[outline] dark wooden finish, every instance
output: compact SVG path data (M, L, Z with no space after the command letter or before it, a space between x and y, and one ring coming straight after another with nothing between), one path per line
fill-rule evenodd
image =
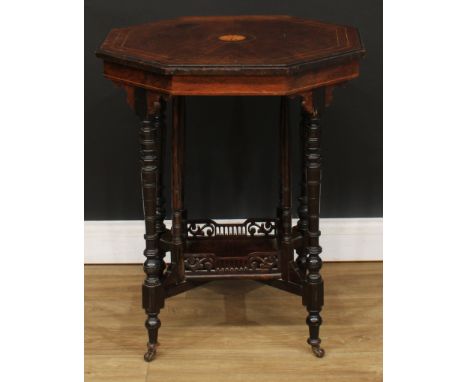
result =
M183 205L183 141L184 134L183 117L183 97L173 97L173 118L172 141L172 230L172 236L173 248L172 252L177 268L178 281L182 283L185 279L183 254L184 250L184 243L183 238L184 234L183 221L184 210Z
M164 307L165 290L162 285L162 278L165 267L164 258L165 252L160 245L159 237L165 231L164 220L164 208L162 196L162 160L161 155L164 136L164 109L165 103L162 97L156 98L151 108L148 108L148 95L144 89L136 89L134 99L135 103L134 107L141 120L140 129L140 144L141 178L145 224L145 232L146 248L144 252L146 259L144 266L146 277L142 287L142 303L148 317L145 324L148 331L148 350L145 356L145 360L150 361L155 357L158 332L161 323L158 317L160 309Z
M289 263L294 260L294 251L292 245L292 226L291 203L292 205L291 186L290 146L289 111L289 101L286 96L281 97L280 112L280 170L280 212L279 216L281 223L281 261L282 279L289 282L290 276Z
M187 211L184 204L185 196L185 184L184 180L185 178L184 174L185 166L185 135L186 137L185 128L185 97L179 96L179 114L178 119L180 127L180 146L179 153L181 165L181 193L182 207L181 211L182 215L182 236L183 240L187 240Z
M303 305L307 307L308 315L306 321L309 327L310 336L307 341L311 346L315 354L319 357L324 356L324 350L320 347L319 328L322 322L320 314L323 304L323 281L319 272L322 264L320 256L322 249L319 245L319 238L320 234L319 227L320 199L321 173L320 139L319 110L323 109L323 92L317 91L317 92L303 96L302 105L303 124L305 129L305 155L307 206L307 231L304 237L304 246L302 250L302 259L306 258L306 269L307 275L304 280L303 289Z
M204 95L219 96L226 95L237 96L241 95L250 96L271 96L292 95L323 86L330 86L342 83L355 78L359 77L359 68L358 59L349 59L351 60L337 63L331 66L321 66L302 73L291 75L249 75L241 76L242 72L232 76L222 75L178 75L170 76L145 71L109 61L104 63L104 73L105 77L117 83L123 84L134 87L140 87L164 94L177 95Z
M126 90L128 102L140 118L141 176L146 231L145 270L146 278L143 284L143 305L148 317L146 323L149 339L145 361L154 359L160 322L158 315L167 297L181 293L210 280L223 279L253 279L301 296L308 313L306 322L309 327L308 342L316 356L322 357L324 352L320 345L319 329L322 321L320 314L323 304L323 281L320 274L319 214L321 169L319 115L331 102L334 87L359 76L359 60L364 51L356 28L285 16L224 16L220 17L191 17L155 22L111 31L96 54L104 60L104 75ZM184 204L185 99L187 95L258 95L281 96L279 127L280 141L279 170L280 176L279 201L276 218L247 218L243 223L221 224L210 219L188 220ZM289 97L300 96L302 113L300 154L302 165L297 226L291 227L291 157L289 115ZM172 144L171 155L172 227L170 231L164 226L163 163L165 144L164 114L166 99L172 99ZM163 260L167 251L171 251L171 263L167 267ZM294 249L298 256L294 262Z
M330 65L362 56L363 50L358 31L353 27L320 22L319 21L288 16L275 15L273 16L225 16L203 17L184 17L111 30L98 52L98 56L104 59L163 75L221 75L225 76L240 75L288 75L301 72L325 65ZM246 38L240 40L220 38L230 34Z
M307 192L307 178L306 153L307 145L306 124L304 120L304 113L302 113L301 131L300 132L302 144L300 148L301 158L301 166L302 164L301 172L300 195L298 199L299 203L297 212L299 220L298 219L297 228L300 233L301 237L306 237L308 227L308 223L307 219L308 215ZM303 245L296 248L298 256L296 260L297 267L301 274L301 279L304 278L306 267L306 255L304 251L305 246Z
M264 278L278 277L280 268L280 248L278 230L278 221L271 219L255 219L251 218L242 223L230 224L221 224L209 219L188 221L188 237L186 250L184 254L185 270L187 277L198 278L212 278L216 276L248 276Z
M173 95L289 95L326 85L332 85L357 77L359 72L358 60L364 52L357 29L352 27L287 16L225 16L221 17L187 17L112 30L96 54L105 60L104 74L113 81ZM230 38L222 40L222 36L245 36L244 40Z

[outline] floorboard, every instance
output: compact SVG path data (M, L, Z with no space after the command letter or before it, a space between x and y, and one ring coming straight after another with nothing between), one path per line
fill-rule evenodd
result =
M148 365L142 358L146 343L145 316L140 302L141 284L144 276L141 265L85 265L85 382L113 381L144 382L242 381L271 382L289 380L296 382L331 381L361 382L382 380L382 262L363 263L324 263L322 272L325 282L325 303L321 336L326 355L323 359L315 358L306 342L308 329L305 323L306 312L299 297L254 281L214 281L168 299L160 317L162 324L160 331L157 359Z

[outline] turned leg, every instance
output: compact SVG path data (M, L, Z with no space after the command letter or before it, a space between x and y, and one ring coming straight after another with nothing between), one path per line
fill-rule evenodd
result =
M290 277L289 272L289 264L294 258L293 246L291 241L292 237L291 200L291 180L290 157L290 140L289 117L289 101L287 96L282 96L280 106L280 156L280 204L278 216L280 223L281 267L282 279L288 281Z
M184 238L186 229L185 225L185 212L183 204L183 173L184 151L184 98L180 96L173 97L173 117L172 140L172 245L172 254L173 260L177 265L178 282L182 282L185 280L184 257Z
M186 98L181 96L179 103L179 110L180 138L180 143L181 171L181 185L182 211L182 235L184 244L188 236L187 223L187 211L184 204L185 196L185 181L184 183L185 175L185 153L186 131L185 127L186 123Z
M165 101L160 97L150 96L144 89L135 89L135 108L141 120L140 125L140 144L141 180L145 226L145 235L146 247L144 251L146 258L144 265L146 277L142 287L142 303L147 315L147 319L145 323L148 333L148 348L144 358L148 362L155 358L158 333L161 323L158 316L164 305L165 292L162 283L162 277L165 267L164 259L165 253L161 247L159 239L165 229L164 224L164 202L162 194L163 163L162 159L164 140L164 113Z
M298 219L297 227L303 238L307 237L308 225L308 216L307 193L307 166L306 162L307 136L307 129L303 119L300 126L300 138L302 143L300 148L301 160L301 171L300 194L298 200L299 202L297 211ZM296 265L301 274L301 277L304 278L306 273L307 261L307 255L305 249L307 244L304 240L303 243L296 251L297 251ZM303 108L302 109L302 113L304 113Z
M309 334L308 343L317 357L323 357L324 351L320 346L319 330L322 320L320 314L323 304L324 287L320 271L322 263L320 256L322 250L319 244L319 238L320 234L319 227L321 171L320 142L319 109L320 91L314 91L313 95L303 96L302 105L302 122L305 132L305 150L304 155L306 184L307 216L307 231L304 236L304 251L301 261L305 261L305 278L303 282L303 305L307 307L308 315L305 321L309 327Z

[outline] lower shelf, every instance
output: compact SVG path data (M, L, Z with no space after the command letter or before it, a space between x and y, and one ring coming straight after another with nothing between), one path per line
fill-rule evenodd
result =
M277 238L273 237L242 237L228 238L215 237L211 238L189 238L187 241L184 256L185 271L187 276L211 276L223 274L233 274L237 275L244 274L250 276L253 274L272 274L279 273L279 260L280 254L278 249Z
M224 278L245 278L263 280L269 280L281 278L281 271L280 266L281 252L279 243L280 237L278 227L278 220L274 218L249 218L241 223L219 223L210 219L188 220L185 226L184 243L182 252L185 276L186 280L210 280ZM172 236L170 231L166 231L161 237L160 243L167 252L173 249Z
M186 273L186 281L208 281L225 279L236 280L240 280L244 279L253 280L265 281L281 279L281 273L229 273L212 272L208 273Z

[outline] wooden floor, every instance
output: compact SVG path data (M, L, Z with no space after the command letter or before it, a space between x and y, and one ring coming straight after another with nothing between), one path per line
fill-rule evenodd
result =
M162 326L160 330L157 359L149 364L142 360L146 345L145 316L140 303L141 282L143 278L142 267L133 265L85 265L85 382L109 381L188 382L196 381L231 382L321 381L360 382L382 380L382 263L325 263L322 272L325 282L325 303L321 336L326 355L321 359L315 358L306 342L308 331L305 321L306 311L298 296L252 281L215 281L166 300L166 305L160 315Z

